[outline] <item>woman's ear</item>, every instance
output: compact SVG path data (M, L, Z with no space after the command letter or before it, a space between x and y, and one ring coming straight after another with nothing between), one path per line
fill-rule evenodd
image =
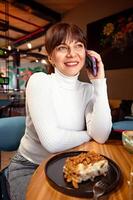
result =
M50 64L54 64L52 62L51 56L48 56L48 61L49 59Z
M51 56L48 56L48 60L51 66L54 68L55 66L53 59L52 60Z

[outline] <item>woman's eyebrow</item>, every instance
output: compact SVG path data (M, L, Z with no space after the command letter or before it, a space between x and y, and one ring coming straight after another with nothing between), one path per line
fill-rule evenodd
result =
M63 42L62 42L57 46L64 45L68 46L68 45L65 41ZM79 43L83 44L81 41L75 40L74 41L75 44Z
M62 45L68 45L64 42L62 42L57 46Z

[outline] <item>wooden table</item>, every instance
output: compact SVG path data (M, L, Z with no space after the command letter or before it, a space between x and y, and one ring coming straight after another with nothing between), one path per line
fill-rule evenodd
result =
M127 185L127 180L129 179L129 175L131 167L131 165L133 162L133 154L128 153L123 146L121 141L119 140L107 140L109 141L105 144L99 144L93 141L87 143L82 145L79 147L72 149L75 150L93 150L100 153L101 154L106 156L116 162L119 166L121 170L123 178L123 181L119 188L106 195L99 199L118 200L132 200L133 198L129 199L128 195L131 190L133 191L133 185L129 187L128 183ZM81 198L74 197L61 193L49 185L49 184L45 176L44 169L44 168L46 161L44 161L38 168L35 172L33 176L29 185L26 197L26 200L77 200L81 200ZM87 200L89 198L82 198Z

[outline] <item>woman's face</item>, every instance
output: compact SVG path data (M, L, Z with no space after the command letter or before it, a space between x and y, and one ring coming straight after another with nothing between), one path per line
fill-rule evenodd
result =
M53 66L57 68L60 72L67 76L74 76L79 73L79 72L82 68L84 66L85 60L85 55L86 55L85 51L85 47L83 43L75 40L72 40L74 41L68 39L63 43L62 43L54 49L50 57L50 61Z

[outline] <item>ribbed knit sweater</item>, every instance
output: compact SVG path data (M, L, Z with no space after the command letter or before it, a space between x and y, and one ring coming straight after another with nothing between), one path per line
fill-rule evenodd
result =
M73 77L68 77L62 74L56 69L54 73L50 75L40 72L33 74L30 78L27 85L26 92L26 128L25 133L21 141L19 149L20 153L26 158L32 162L38 164L43 160L47 158L51 154L67 150L89 141L90 139L94 139L96 141L100 143L104 143L108 138L112 126L110 110L108 102L106 83L106 79L95 79L90 83L80 82L78 79L78 75Z

